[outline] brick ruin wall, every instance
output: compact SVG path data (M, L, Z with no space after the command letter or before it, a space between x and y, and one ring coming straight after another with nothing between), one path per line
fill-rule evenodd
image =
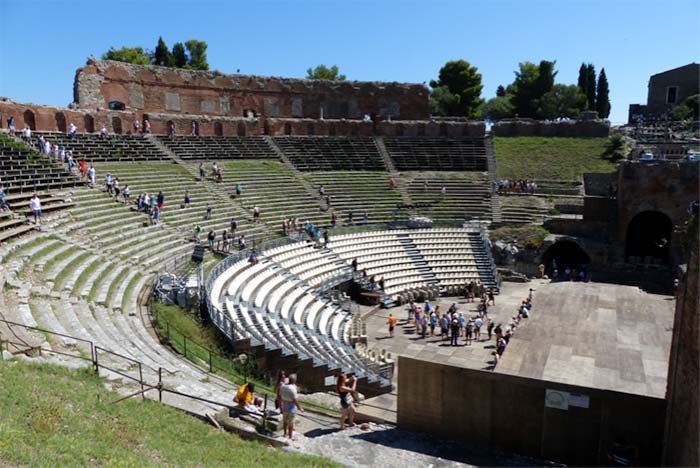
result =
M700 466L700 425L699 420L700 408L698 390L700 383L700 292L698 286L700 282L700 247L698 240L697 219L694 227L688 234L690 253L686 273L682 276L676 306L668 374L666 428L664 439L664 456L663 465L668 466Z
M173 122L177 135L189 134L192 121L197 122L200 135L242 136L249 135L279 135L362 136L380 135L389 136L415 136L442 137L482 136L486 133L483 122L445 121L424 120L420 121L372 121L341 119L322 119L224 117L220 116L161 113L145 113L133 110L113 111L105 109L91 110L46 106L18 103L8 100L0 100L0 128L7 128L7 118L14 115L16 128L20 130L26 125L34 130L47 131L66 131L68 125L72 122L78 127L78 132L99 132L103 125L109 133L127 133L135 119L143 120L144 115L148 117L154 134L166 134L168 122Z
M206 72L155 66L141 66L112 61L89 61L85 66L77 70L74 85L74 102L83 109L107 108L110 101L122 102L127 108L148 113L161 113L237 117L258 116L271 118L360 119L366 114L378 119L424 120L430 118L429 89L423 85L403 83L316 80L240 75L225 75L218 72Z
M554 122L533 120L533 119L511 119L499 121L493 125L492 130L495 136L504 137L521 137L530 136L553 137L573 137L580 138L603 137L608 137L610 132L610 123L605 120L585 120Z

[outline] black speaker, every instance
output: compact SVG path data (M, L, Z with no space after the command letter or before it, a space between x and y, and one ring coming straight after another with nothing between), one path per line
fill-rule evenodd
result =
M195 245L194 250L192 256L192 261L196 262L197 263L202 263L205 252L205 247L201 245Z

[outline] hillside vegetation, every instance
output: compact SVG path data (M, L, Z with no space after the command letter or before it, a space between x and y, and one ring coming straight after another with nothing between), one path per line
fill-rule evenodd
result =
M584 172L611 172L615 170L615 164L606 155L607 146L609 142L609 138L573 138L551 137L495 137L494 142L494 151L497 167L498 178L506 177L512 179L538 179L579 180Z
M0 361L0 380L2 384L0 395L0 466L91 466L98 465L121 466L232 466L240 467L271 466L334 466L334 462L318 457L292 454L240 439L236 436L220 431L181 412L156 402L133 399L111 404L119 395L105 389L100 379L86 371L72 371L61 367L13 361Z

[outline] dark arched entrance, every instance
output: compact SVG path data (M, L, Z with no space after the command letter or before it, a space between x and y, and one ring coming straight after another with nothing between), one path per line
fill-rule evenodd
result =
M26 110L23 114L24 121L26 126L30 128L32 131L36 130L35 117L34 113L30 110Z
M577 269L581 267L590 264L591 260L587 253L575 242L570 240L559 240L550 246L543 254L541 263L545 266L545 270L548 275L552 276L553 270L553 261L556 261L556 268L562 273L567 267L571 269Z
M668 263L669 257L670 245L673 225L671 219L666 215L657 211L646 211L635 215L630 222L627 229L625 255L628 261L635 263L648 263L650 259L657 259L664 263Z
M246 128L244 123L240 122L239 122L237 126L237 134L239 137L246 136Z
M66 132L66 120L65 116L62 112L58 112L56 113L55 114L55 119L57 130L60 132Z
M114 117L110 120L112 120L112 128L114 133L117 134L121 134L122 132L122 123L120 118L118 117Z
M292 133L292 128L291 123L287 122L284 126L284 134L287 135L291 135Z
M315 135L315 127L314 123L308 123L307 126L307 135Z
M220 122L215 122L214 125L214 135L217 136L223 136L223 130L222 123Z
M87 114L84 117L84 125L85 131L89 133L93 133L95 131L94 124L94 119L91 115Z

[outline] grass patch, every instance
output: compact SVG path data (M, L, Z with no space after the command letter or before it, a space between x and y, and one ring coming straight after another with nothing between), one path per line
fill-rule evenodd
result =
M78 266L82 264L85 259L92 255L92 253L86 251L77 257L58 273L54 280L54 289L60 290L60 287L67 278Z
M83 286L92 272L105 260L101 258L95 258L87 267L83 269L81 273L76 280L76 281L71 292L71 295L78 296Z
M143 276L141 273L138 273L132 277L128 284L124 295L121 301L121 310L124 311L126 310L127 303L130 298L135 294L139 294L139 291L135 290L136 284L140 281Z
M549 233L546 229L541 226L531 225L506 225L490 231L489 236L492 242L498 241L511 242L517 240L519 247L532 250L538 250Z
M72 247L64 251L53 257L45 263L43 272L48 272L58 263L65 259L74 254L77 249L78 248Z
M53 242L49 244L33 254L30 261L35 262L39 259L47 255L58 247L63 242L57 241L59 242Z
M211 361L213 372L239 385L245 382L246 376L248 381L256 382L256 393L274 396L274 391L269 382L264 382L256 378L253 374L253 363L249 361L247 370L233 360L236 356L227 338L221 334L215 326L202 324L191 314L181 308L153 301L151 305L151 312L155 318L154 324L159 334L177 351L201 367L208 369ZM328 408L307 401L301 396L300 400L305 408L326 414L334 417L338 415L334 409ZM211 358L208 350L212 351Z
M313 456L292 454L251 442L246 442L234 435L219 431L208 425L179 411L152 401L127 400L114 405L108 403L119 398L118 394L105 390L101 380L87 371L73 371L62 367L16 361L0 362L0 379L3 383L3 390L0 394L0 459L3 465L16 466L182 466L337 466L333 461Z
M494 152L497 165L498 178L503 177L514 179L538 179L579 180L584 172L614 172L616 165L608 158L609 138L599 138L515 137L516 138L496 137L494 141Z
M114 278L109 287L106 298L106 304L110 304L113 296L122 283L129 272L129 268L125 268Z
M5 264L15 257L20 256L23 252L39 245L48 239L56 239L55 235L44 237L36 237L19 247L13 250L3 257L1 263Z

